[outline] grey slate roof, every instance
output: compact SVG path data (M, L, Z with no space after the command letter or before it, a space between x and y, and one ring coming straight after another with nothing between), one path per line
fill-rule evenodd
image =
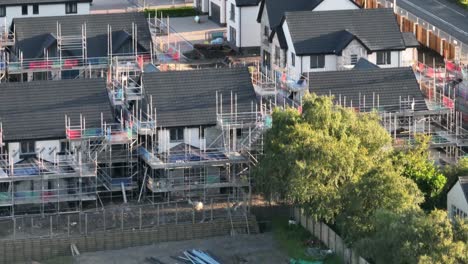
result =
M399 111L400 97L406 99L415 100L415 110L427 110L423 95L419 88L416 78L411 68L385 68L361 70L339 71L310 73L309 91L321 95L334 95L337 102L341 94L342 101L346 96L346 106L351 104L356 108L359 104L359 96L366 97L366 107L371 107L373 98L376 98L374 102L377 106L377 95L381 109L391 112Z
M0 5L14 5L33 4L55 4L59 3L76 2L80 3L83 2L87 2L91 3L93 1L91 0L2 0L0 3Z
M353 34L369 51L392 50L405 50L405 44L401 33L392 9L369 9L326 11L309 11L287 12L285 16L285 22L288 26L297 55L318 54L323 46L336 46L333 48L345 48L338 43L350 40ZM340 53L337 49L335 53ZM330 51L329 49L323 51Z
M411 32L402 32L403 39L406 47L408 48L415 47L419 47L420 45L420 44L415 35Z
M466 201L468 202L468 176L464 176L466 177L459 177L459 179L460 185L465 196Z
M255 107L256 97L247 68L222 68L218 69L209 69L185 71L156 72L143 74L143 82L147 100L152 96L153 104L156 109L158 126L167 127L178 127L211 125L215 125L217 121L216 112L216 92L223 95L223 103L224 111L228 112L230 108L231 93L237 96L237 104L238 112L250 112L252 105Z
M397 5L416 16L426 21L461 41L466 45L468 45L468 10L465 9L447 0L397 0Z
M0 121L3 125L4 135L4 141L13 141L30 140L54 138L65 138L65 114L71 118L72 125L79 125L81 113L86 119L86 126L90 128L93 127L101 127L101 112L106 122L112 121L112 114L111 105L107 93L104 79L76 79L74 80L46 81L9 83L0 84Z
M257 6L261 0L236 0L235 3L236 1L236 6L239 7L253 6Z
M44 43L50 41L50 34L57 35L57 22L61 24L62 32L63 36L76 35L81 36L81 26L86 22L87 32L87 46L88 58L95 57L107 57L107 39L108 25L111 25L113 33L112 36L114 50L118 45L122 46L124 40L128 40L128 36L132 31L132 22L136 23L138 27L138 39L140 50L144 52L150 50L151 37L144 13L119 13L115 14L106 14L84 15L46 17L22 18L15 18L13 21L16 33L16 48L22 51L24 58L36 58L37 54L42 54Z
M280 25L285 12L292 11L297 11L312 10L324 0L292 0L288 1L282 0L263 0L260 10L260 16L264 7L267 10L270 29L274 29Z
M364 58L360 58L356 64L353 69L356 70L362 70L375 69L379 69L380 67L370 62L366 59Z

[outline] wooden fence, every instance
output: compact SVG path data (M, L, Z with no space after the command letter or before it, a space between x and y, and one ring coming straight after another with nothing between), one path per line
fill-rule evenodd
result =
M324 244L343 259L345 264L369 264L366 260L359 256L355 251L350 248L346 246L343 240L340 236L324 223L315 221L304 214L301 208L294 208L294 214L295 220L316 237L321 240Z
M107 231L95 232L91 234L59 238L36 238L9 240L0 240L0 263L13 263L27 261L39 261L61 256L71 255L71 245L75 244L80 253L107 250L112 250L145 245L161 242L184 240L195 239L233 234L233 230L237 233L255 233L259 231L254 217L249 217L248 223L249 227L246 227L246 221L242 220L233 222L224 220L216 220L211 222L201 223L174 224L145 229Z

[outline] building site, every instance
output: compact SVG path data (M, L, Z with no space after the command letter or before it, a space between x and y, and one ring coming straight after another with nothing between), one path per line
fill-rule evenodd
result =
M295 0L287 5L278 0L243 1L223 0L194 1L193 6L200 13L189 20L191 29L212 20L224 30L205 32L203 43L195 44L185 38L191 34L190 30L175 29L176 19L158 12L137 12L127 9L121 12L90 13L91 1L78 1L78 6L61 0L51 3L18 6L23 15L12 15L16 3L0 4L0 90L0 245L0 263L10 263L79 253L79 249L90 251L117 249L166 241L202 238L210 236L259 233L259 226L252 212L256 184L252 176L264 152L264 135L273 125L272 111L293 108L302 113L302 99L308 94L333 97L334 103L364 115L375 114L391 137L395 148L407 148L414 145L418 134L431 135L431 157L437 165L454 164L468 154L468 56L466 34L430 21L426 13L415 11L412 1ZM360 258L342 244L341 254L353 264ZM222 48L229 54L219 60L212 59L207 53L221 53ZM64 14L50 15L46 8L64 9ZM46 252L38 245L46 240L51 250ZM303 25L324 25L317 28Z

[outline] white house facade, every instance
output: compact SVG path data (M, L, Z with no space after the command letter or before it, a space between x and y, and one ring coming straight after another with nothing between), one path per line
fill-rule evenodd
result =
M261 1L257 18L257 21L260 25L261 36L260 43L260 51L262 58L264 68L272 68L279 64L283 68L286 63L286 43L278 41L277 34L277 30L281 31L281 21L285 12L304 11L316 11L339 10L353 10L361 8L356 3L350 0L300 0L288 2L277 0L271 1ZM274 60L278 62L277 64L273 64Z
M276 30L270 44L271 55L268 59L268 50L263 50L263 66L275 70L287 71L292 78L299 79L301 75L312 72L332 71L352 69L361 58L365 59L381 68L406 67L412 65L417 55L416 48L419 43L408 43L399 30L393 15L390 9L374 10L359 10L321 11L307 12L309 11L287 13L280 28ZM378 25L376 30L368 24L371 22ZM304 25L324 25L321 27L305 27ZM348 21L349 17L353 17L352 22ZM381 32L385 32L382 36Z
M1 0L0 3L0 27L5 25L9 26L14 18L29 17L54 16L74 15L83 14L89 14L92 0L76 0L72 1L66 0L59 0L41 1L38 3L32 3L32 1Z
M259 0L240 1L238 0L227 0L228 15L227 22L227 39L231 46L240 52L251 53L257 53L258 55L260 44L260 24L256 23L256 19L258 12L258 6Z
M452 187L448 193L447 198L447 207L449 218L453 220L457 216L463 218L468 218L468 177L466 176L464 177L459 177L457 183Z

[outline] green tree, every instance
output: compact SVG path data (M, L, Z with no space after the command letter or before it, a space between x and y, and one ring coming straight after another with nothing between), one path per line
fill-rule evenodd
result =
M399 214L408 211L417 211L424 199L423 195L414 182L410 179L401 176L394 168L390 162L387 162L363 175L355 184L348 185L344 192L344 209L338 220L338 225L346 241L351 244L375 231L375 227L372 221L372 216L379 210L385 210Z
M425 201L422 206L425 209L434 209L438 204L439 195L440 195L447 181L446 177L443 175L430 159L429 154L429 149L430 137L420 135L416 137L416 142L415 146L404 151L397 152L394 158L394 163L402 168L402 175L416 182L420 190L424 193Z
M314 218L334 222L335 218L343 209L342 188L346 185L357 181L365 173L388 158L391 148L391 139L387 132L380 126L378 116L374 114L360 115L349 109L333 105L332 98L309 95L304 98L303 105L303 113L291 109L284 111L276 110L273 114L273 128L267 132L265 139L265 154L256 170L255 177L257 189L269 197L279 197L293 202L304 207Z
M419 210L413 210L400 214L384 210L379 210L372 219L376 228L372 235L362 239L357 244L357 248L361 254L378 264L383 263L443 263L454 264L463 263L466 259L466 246L465 242L454 240L453 227L448 218L446 212L438 210L433 211L427 214Z

